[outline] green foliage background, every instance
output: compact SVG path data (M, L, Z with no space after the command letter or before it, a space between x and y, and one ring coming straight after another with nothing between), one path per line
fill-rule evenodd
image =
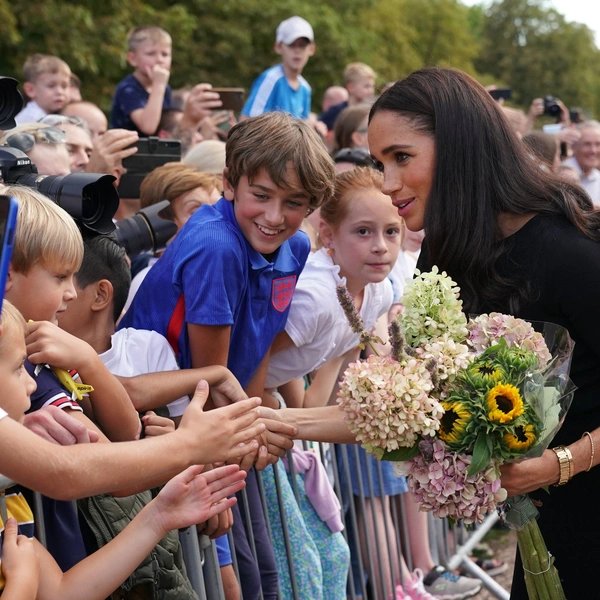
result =
M568 106L581 106L590 116L598 112L600 91L600 51L595 45L592 32L584 25L569 23L542 0L498 0L486 8L480 5L467 7L458 0L235 0L103 0L0 0L0 74L21 78L21 67L26 57L35 51L60 55L83 80L83 95L108 111L115 84L130 71L125 59L125 40L128 29L139 24L157 24L170 31L174 40L171 86L209 82L216 86L242 86L248 89L259 72L278 61L273 49L275 27L281 20L296 13L308 19L315 29L317 52L303 73L313 87L314 109L318 110L318 100L327 86L341 82L342 67L349 62L359 60L374 66L382 83L400 78L423 65L455 66L476 76L480 81L514 89L514 104L526 108L532 99L549 93L561 98Z

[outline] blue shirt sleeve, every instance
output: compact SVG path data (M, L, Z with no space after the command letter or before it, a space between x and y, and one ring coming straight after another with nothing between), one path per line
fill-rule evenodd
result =
M242 243L228 228L224 223L214 222L204 224L201 238L194 229L190 235L189 243L183 243L174 261L173 283L183 291L185 306L185 322L202 325L233 325L235 313L247 288L247 258Z
M241 113L246 116L257 116L252 114L252 110L258 93L265 78L267 72L266 71L257 77L252 85L250 93L242 110ZM267 112L266 108L263 112Z

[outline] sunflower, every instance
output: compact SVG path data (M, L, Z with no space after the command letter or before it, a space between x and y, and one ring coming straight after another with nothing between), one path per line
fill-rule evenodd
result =
M475 380L483 381L485 383L489 383L494 384L504 377L505 373L503 369L494 362L490 360L476 360L469 368L469 372Z
M512 432L508 432L504 434L504 440L506 444L511 450L520 451L526 450L533 444L536 439L535 427L531 424L526 424L524 425L518 425L514 427Z
M524 413L523 402L518 389L514 385L498 383L487 393L487 400L489 412L488 416L493 421L497 421L501 423L508 423Z
M459 442L464 432L465 427L471 415L465 408L463 404L459 402L440 402L445 411L444 415L441 417L440 422L439 436L441 440L448 443L453 442Z

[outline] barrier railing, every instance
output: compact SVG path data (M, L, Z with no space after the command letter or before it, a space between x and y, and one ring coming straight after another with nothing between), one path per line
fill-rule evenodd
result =
M404 574L398 564L402 556L409 572L413 570L410 528L403 494L390 496L380 495L382 483L385 479L381 464L366 462L366 469L360 469L361 459L358 446L333 446L326 444L310 444L305 442L302 447L315 452L326 469L329 479L342 506L343 537L350 547L353 566L348 571L347 584L341 592L342 598L355 599L386 600L394 595L395 586L404 584ZM468 556L498 519L496 514L489 516L483 524L470 533L458 526L450 530L446 522L429 516L427 521L429 545L434 562L444 564L450 571L462 566L470 575L481 580L491 593L502 600L509 600L509 593L477 566ZM307 600L298 581L298 564L289 530L290 524L283 500L283 486L290 486L296 501L300 503L302 492L292 458L288 454L287 473L281 467L273 470L276 498L266 495L261 475L257 477L269 535L282 535L291 593L282 595L282 600ZM198 535L194 526L179 532L188 576L199 600L226 600L223 588L215 544L205 536ZM44 541L43 515L40 494L34 494L34 509L37 535ZM273 532L267 512L277 505L282 530ZM252 523L244 490L240 495L240 510L244 512L246 523ZM235 557L233 537L229 534L234 569L239 578L238 566ZM252 530L247 528L249 545L257 559ZM13 483L0 475L0 490L9 487ZM4 504L0 500L0 513L4 521L7 513ZM334 600L324 595L323 600Z

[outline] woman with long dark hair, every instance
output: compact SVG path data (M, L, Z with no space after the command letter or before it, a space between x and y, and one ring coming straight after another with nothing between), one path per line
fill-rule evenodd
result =
M564 424L551 446L567 445L572 455L571 480L549 492L535 492L531 495L542 502L539 523L549 549L553 555L568 598L585 598L597 587L592 573L600 562L600 513L595 506L600 490L600 469L591 469L600 459L600 344L600 320L597 315L600 298L600 216L583 190L559 179L537 165L517 139L489 94L471 77L455 70L431 68L418 71L396 84L377 100L370 113L369 148L385 173L383 192L389 195L411 231L425 228L426 236L419 266L424 271L436 265L459 283L466 313L499 311L527 319L555 322L567 328L576 343L570 376L579 388ZM558 455L550 448L539 458L504 467L502 480L510 495L532 491L562 481ZM516 566L511 599L527 598L520 562Z

